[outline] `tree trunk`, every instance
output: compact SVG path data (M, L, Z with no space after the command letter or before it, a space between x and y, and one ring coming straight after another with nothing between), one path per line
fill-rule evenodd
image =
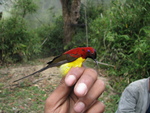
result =
M4 13L0 12L0 21L2 17L2 14Z
M60 0L62 5L62 11L64 23L64 28L63 26L64 33L64 37L63 41L64 45L68 44L72 39L73 35L74 37L75 31L75 27L78 23L78 22L80 15L80 7L81 3L80 1L82 0Z

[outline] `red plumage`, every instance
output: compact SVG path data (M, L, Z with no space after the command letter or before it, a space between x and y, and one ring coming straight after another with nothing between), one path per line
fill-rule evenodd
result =
M81 57L85 59L89 57L92 58L92 56L94 60L96 57L96 52L94 48L90 47L79 47L77 48L72 49L68 51L67 51L64 53L62 54L68 54L72 57L78 58Z

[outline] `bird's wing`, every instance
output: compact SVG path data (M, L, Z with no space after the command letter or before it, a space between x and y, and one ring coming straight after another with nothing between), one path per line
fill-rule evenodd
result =
M65 63L71 62L77 59L76 57L73 57L68 54L63 54L61 55L56 57L51 61L47 63L50 67L59 66Z

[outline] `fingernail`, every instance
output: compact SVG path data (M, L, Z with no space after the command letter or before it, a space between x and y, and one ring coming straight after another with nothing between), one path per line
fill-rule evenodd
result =
M76 87L75 92L76 90L76 94L77 93L81 96L82 96L86 95L87 91L87 85L86 87L85 83L79 83Z
M82 102L79 102L75 105L74 110L79 113L80 113L84 110L85 106L86 105Z
M75 82L76 81L76 77L74 75L70 75L65 78L65 82L68 86L72 86Z

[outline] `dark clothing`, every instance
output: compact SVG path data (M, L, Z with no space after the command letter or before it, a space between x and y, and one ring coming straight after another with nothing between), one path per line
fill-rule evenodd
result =
M149 107L146 112L146 113L150 113L150 104Z

